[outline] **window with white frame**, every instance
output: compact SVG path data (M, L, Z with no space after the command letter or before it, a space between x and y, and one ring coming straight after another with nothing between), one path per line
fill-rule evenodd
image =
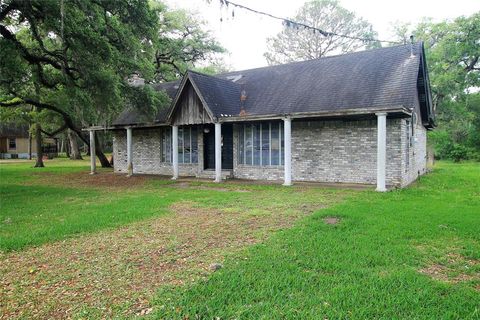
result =
M238 135L238 163L240 164L258 166L265 166L284 165L284 147L283 126L283 122L258 122L256 123L244 124L239 126Z
M188 126L184 127L178 127L178 163L198 163L198 151L197 128L195 127ZM165 128L162 130L161 153L161 162L171 163L173 158L172 153L172 128Z

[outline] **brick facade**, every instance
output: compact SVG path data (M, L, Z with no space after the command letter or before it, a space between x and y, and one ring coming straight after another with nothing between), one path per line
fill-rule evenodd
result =
M292 175L294 180L301 181L317 181L372 184L376 183L377 132L377 120L364 120L362 121L314 121L292 122ZM387 185L401 185L401 166L400 119L387 119L387 166L386 181Z
M146 129L136 129L132 131L133 174L148 174L167 175L169 176L173 174L173 168L171 163L161 161L161 147L162 129L161 127ZM127 172L126 132L126 130L114 131L113 138L114 172ZM198 133L198 163L186 164L179 164L179 176L197 176L203 169L203 135Z
M292 125L292 181L330 182L376 184L377 120L341 121L307 121L293 120ZM406 186L426 171L426 129L420 124L414 124L413 139L408 138L408 119L387 119L387 185L398 187ZM173 175L171 163L161 163L161 128L133 129L133 172L139 174ZM283 166L255 166L238 164L238 126L233 126L233 177L241 179L264 180L283 180L284 170ZM127 172L126 147L126 130L114 131L114 167L116 172ZM198 140L199 164L179 164L179 176L202 176L203 168L203 133L199 129Z

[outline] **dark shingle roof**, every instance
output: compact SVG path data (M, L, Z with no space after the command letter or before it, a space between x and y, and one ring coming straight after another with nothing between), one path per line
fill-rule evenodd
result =
M7 123L3 123L1 124L0 125L0 137L22 137L26 138L29 137L29 126L26 124Z
M240 115L240 91L245 90L247 98L244 105L247 115L274 115L330 111L339 111L349 109L374 108L392 109L402 107L414 108L417 81L422 55L424 55L422 42L413 46L413 57L409 45L390 47L321 58L313 60L247 70L226 73L213 76L204 75L196 72L188 72L186 76L190 79L200 92L209 108L216 117L227 115ZM180 83L174 82L157 85L156 90L164 90L173 98ZM165 121L164 117L157 116L156 121Z
M220 117L223 115L238 115L240 108L240 86L230 80L214 76L205 75L200 73L189 71L188 76L201 93L203 98L215 117Z
M415 56L410 57L410 46L400 46L346 54L307 61L230 73L218 76L223 77L238 75L243 76L236 82L246 90L247 98L245 106L247 114L287 114L301 112L312 112L375 107L397 107L402 106L413 107L415 90L419 67L419 54L422 48L418 43L414 49Z

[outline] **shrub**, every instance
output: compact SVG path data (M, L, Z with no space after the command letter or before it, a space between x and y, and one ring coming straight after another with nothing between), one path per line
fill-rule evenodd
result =
M466 147L460 144L453 144L452 150L451 150L449 155L451 159L455 162L460 162L461 160L465 160L469 158L469 149Z

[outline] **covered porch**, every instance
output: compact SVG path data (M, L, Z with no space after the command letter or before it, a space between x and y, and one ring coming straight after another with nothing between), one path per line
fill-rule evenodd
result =
M169 125L165 124L146 128L129 126L115 129L116 149L114 153L117 172L125 172L129 175L136 174L150 174L169 175L174 179L181 177L191 177L211 179L217 182L230 178L281 181L286 185L292 185L292 171L297 176L295 181L309 181L298 175L298 141L303 139L300 133L295 133L294 143L295 157L292 164L292 118L287 117L273 121L229 121L199 124ZM377 139L377 160L374 164L377 170L377 191L386 191L386 159L386 139L387 125L385 112L372 116L377 118L375 132ZM246 168L255 175L251 177L240 174ZM274 177L263 177L260 173L275 172ZM93 139L95 130L91 128L90 133ZM301 123L302 119L295 119L293 123ZM92 173L95 173L95 165L92 161Z

